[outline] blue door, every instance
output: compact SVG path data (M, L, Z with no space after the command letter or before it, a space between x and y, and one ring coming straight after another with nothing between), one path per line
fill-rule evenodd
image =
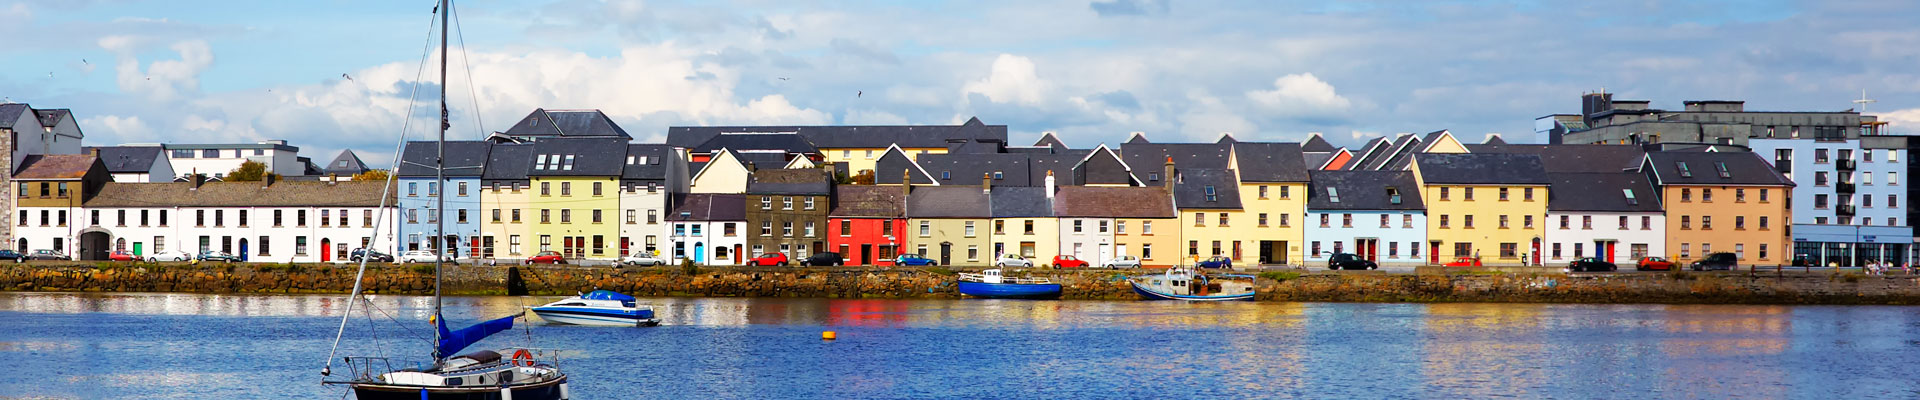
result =
M705 263L706 260L704 243L700 242L696 242L694 246L693 258L696 263Z
M240 259L240 260L244 262L249 260L248 241L244 238L239 240L239 245L238 249L239 251L237 255Z

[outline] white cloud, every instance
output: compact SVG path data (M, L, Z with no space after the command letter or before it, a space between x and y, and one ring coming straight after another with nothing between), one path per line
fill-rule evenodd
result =
M1048 84L1037 76L1035 63L1027 57L1005 54L1000 54L993 63L989 75L985 78L967 83L962 89L963 94L980 94L997 103L1014 103L1026 105L1038 104L1043 100Z
M1188 101L1193 105L1177 118L1181 126L1180 130L1185 140L1204 142L1211 142L1217 140L1221 133L1237 133L1243 138L1249 133L1257 132L1257 126L1243 116L1243 114L1232 110L1220 99L1198 90L1188 92Z
M856 125L906 125L911 123L907 119L901 116L883 111L877 110L859 110L849 109L840 122L841 124Z
M91 139L96 140L89 145L101 144L98 140L112 138L117 139L122 142L155 142L151 140L143 140L153 134L153 130L149 127L137 116L100 115L85 118L80 121Z
M1888 122L1888 128L1894 130L1894 132L1911 132L1920 131L1920 107L1882 113L1876 113L1881 121Z
M122 91L144 95L154 101L170 101L199 90L199 75L212 65L214 58L210 47L204 40L189 40L175 43L169 47L181 58L151 62L142 72L139 59L134 53L139 50L141 38L127 36L107 36L98 40L98 46L115 53L116 60L117 84Z
M1293 117L1325 117L1342 115L1354 105L1350 100L1338 94L1333 86L1321 80L1310 73L1285 75L1274 80L1274 90L1258 90L1245 92L1245 96L1254 103L1282 116Z

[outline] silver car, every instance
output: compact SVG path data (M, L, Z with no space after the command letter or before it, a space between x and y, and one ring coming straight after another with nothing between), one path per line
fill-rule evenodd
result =
M1114 269L1129 268L1141 268L1141 263L1139 258L1132 256L1117 256L1102 263L1102 267Z
M1031 268L1033 265L1031 261L1017 254L1004 254L993 264L997 267L1006 268Z

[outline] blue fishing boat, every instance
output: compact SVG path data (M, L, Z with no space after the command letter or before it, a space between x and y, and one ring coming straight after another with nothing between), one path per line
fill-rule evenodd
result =
M958 289L961 295L984 298L1037 299L1050 299L1059 297L1062 290L1060 285L1045 278L1017 278L1004 276L1001 269L987 269L978 274L970 273L959 274Z
M1216 301L1250 301L1255 298L1254 276L1231 274L1206 275L1197 273L1190 267L1174 266L1163 273L1136 276L1128 280L1133 290L1147 300Z
M595 290L582 295L553 302L546 305L529 308L539 317L551 323L596 326L654 326L660 324L651 306L637 305L634 297L616 292L604 290Z

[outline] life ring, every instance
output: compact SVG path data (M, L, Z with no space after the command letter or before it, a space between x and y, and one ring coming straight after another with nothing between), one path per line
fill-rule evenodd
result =
M513 353L511 360L513 365L531 367L536 365L533 356L529 350L523 349L518 349Z

